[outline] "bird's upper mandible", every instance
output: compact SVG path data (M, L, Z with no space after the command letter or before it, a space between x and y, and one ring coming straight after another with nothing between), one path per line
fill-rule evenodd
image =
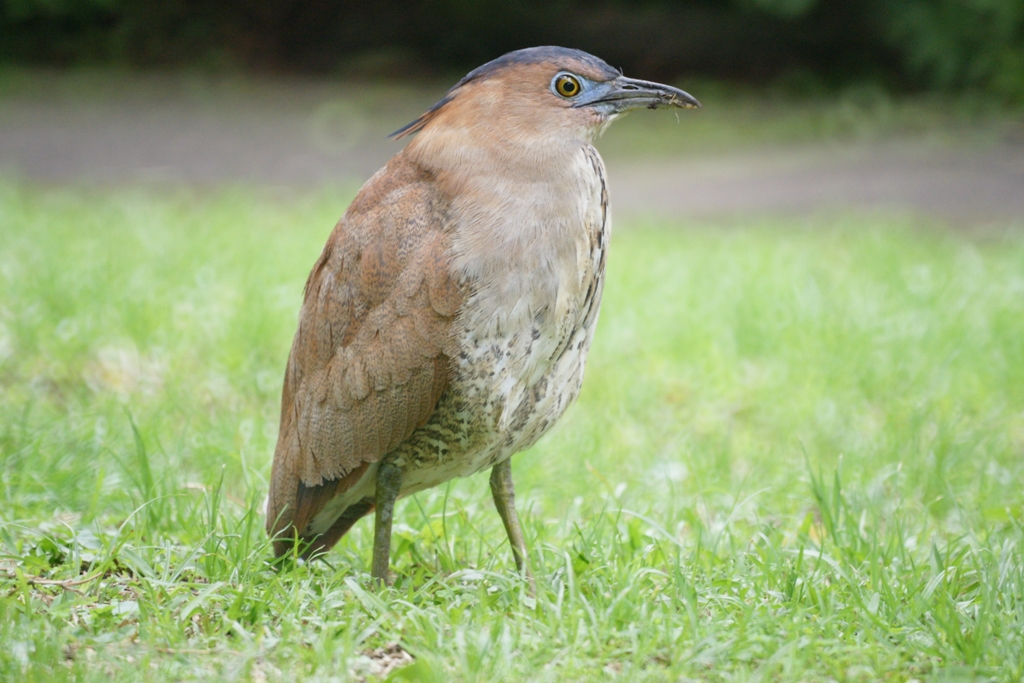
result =
M564 136L588 142L614 118L632 109L665 107L696 108L701 104L688 93L670 86L626 77L599 58L579 50L559 47L534 47L511 52L474 70L450 89L442 99L416 120L395 132L393 136L398 138L414 133L440 133L445 129L473 130L477 136L489 135L511 142L553 141Z

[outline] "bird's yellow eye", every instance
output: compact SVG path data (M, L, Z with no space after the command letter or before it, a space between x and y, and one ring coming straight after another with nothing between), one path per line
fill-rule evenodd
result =
M573 97L579 94L581 90L581 85L579 80L574 76L563 74L556 79L555 84L555 91L561 96L569 98Z

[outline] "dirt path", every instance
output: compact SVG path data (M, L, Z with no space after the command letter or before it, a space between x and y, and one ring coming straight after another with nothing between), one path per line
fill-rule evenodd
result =
M341 86L324 83L261 84L259 88L190 89L177 80L150 79L123 87L102 80L96 88L70 89L57 77L52 88L43 83L0 98L0 173L40 183L111 184L139 182L198 185L241 183L295 186L362 182L402 146L384 137L428 107L436 92L401 90L398 98L370 87L358 103ZM617 216L642 214L711 217L759 212L802 213L838 208L910 210L933 214L957 224L1011 219L1024 221L1024 142L997 146L937 146L907 141L842 147L828 144L654 160L610 156L607 161Z
M948 149L923 145L890 143L851 148L820 147L698 159L675 163L659 162L642 164L625 161L609 165L615 183L616 211L645 211L706 217L751 212L789 214L838 209L910 211L933 215L959 226L1006 220L1024 221L1024 146L983 149Z

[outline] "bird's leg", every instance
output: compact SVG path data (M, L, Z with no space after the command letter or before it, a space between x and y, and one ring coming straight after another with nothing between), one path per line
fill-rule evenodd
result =
M490 485L496 508L502 520L510 542L518 571L526 576L534 593L535 583L529 565L526 545L514 502L514 489L511 471L511 463L509 458L494 466L490 479Z
M390 460L385 459L380 464L376 475L374 541L371 575L375 583L383 586L389 583L388 579L390 560L390 546L394 505L399 493L402 473L400 467Z

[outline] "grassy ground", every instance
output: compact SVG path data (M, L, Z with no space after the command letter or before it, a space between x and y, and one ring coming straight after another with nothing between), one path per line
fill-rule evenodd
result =
M33 190L7 183L0 193L0 679L24 681L249 680L256 681L423 680L1018 681L1024 669L1024 232L965 236L899 216L826 216L797 223L752 220L730 225L620 225L614 240L604 308L582 397L562 423L513 467L540 591L531 599L517 575L482 475L400 502L396 515L395 588L376 593L367 589L372 526L364 520L324 561L279 573L270 567L261 511L275 433L282 370L306 273L350 193L280 198L242 190L177 195L129 189L100 195L68 190Z

